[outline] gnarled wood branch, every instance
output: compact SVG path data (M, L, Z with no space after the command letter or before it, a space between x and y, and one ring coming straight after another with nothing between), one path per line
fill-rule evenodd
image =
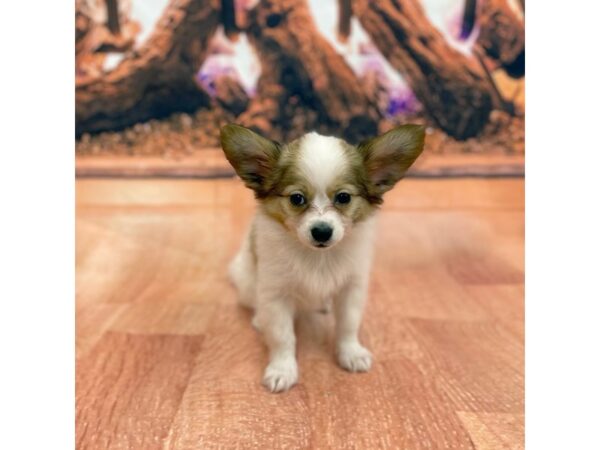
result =
M115 69L101 77L79 80L76 86L76 134L118 129L152 118L164 117L176 111L189 112L210 104L210 98L195 81L195 76L206 56L209 41L216 29L220 19L220 0L171 0L149 39L140 49L129 53Z
M261 64L261 76L258 82L257 96L251 103L249 109L240 119L241 123L270 136L274 128L283 130L284 138L294 137L295 131L315 129L323 132L340 134L353 142L376 133L380 114L376 106L363 90L359 80L350 67L318 31L305 0L263 0L250 12L248 32L250 40L258 52Z
M508 0L484 0L482 4L479 22L480 26L480 34L477 42L483 49L487 56L498 62L511 77L518 78L524 76L525 42L525 32L523 15L509 5Z
M464 139L477 135L487 123L489 115L493 107L493 89L476 59L451 47L442 34L429 22L420 3L412 0L355 0L354 12L381 52L388 60L404 77L434 123L450 135L459 139Z

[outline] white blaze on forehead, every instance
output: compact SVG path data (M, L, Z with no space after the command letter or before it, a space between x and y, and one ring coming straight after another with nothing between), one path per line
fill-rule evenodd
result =
M333 137L323 136L313 132L304 136L300 143L300 156L298 162L299 168L318 193L325 193L328 186L348 168L348 162L344 151L340 139Z

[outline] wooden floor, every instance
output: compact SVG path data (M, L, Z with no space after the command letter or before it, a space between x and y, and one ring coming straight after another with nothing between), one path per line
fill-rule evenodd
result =
M267 355L260 338L250 325L250 313L236 305L236 295L225 276L225 267L235 251L254 208L252 196L237 180L77 180L77 307L76 441L78 449L210 449L214 448L457 449L523 449L524 431L524 342L523 279L524 200L522 179L404 180L389 194L381 212L369 301L362 329L363 342L374 352L375 364L368 374L348 374L336 366L332 355L331 316L305 317L298 323L300 383L286 394L270 394L259 384Z

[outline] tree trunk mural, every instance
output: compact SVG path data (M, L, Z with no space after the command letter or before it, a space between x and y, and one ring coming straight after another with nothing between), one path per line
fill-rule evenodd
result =
M210 98L195 81L195 76L205 58L209 40L215 31L220 19L220 2L216 0L171 0L150 37L140 49L130 52L116 68L104 76L78 82L76 89L76 133L121 129L139 122L164 117L176 111L191 112L202 106L210 106Z
M315 129L325 132L341 133L348 139L356 141L376 133L380 115L375 105L361 87L360 81L349 66L319 32L312 18L305 0L263 0L250 12L248 32L250 40L258 52L261 64L261 76L258 82L258 91L247 112L240 117L240 122L265 134L272 135L274 123L293 136L295 130Z
M428 20L420 3L412 0L381 0L377 1L357 0L354 5L354 12L381 52L388 60L405 78L424 107L427 114L437 125L451 136L461 139L472 137L479 133L487 122L493 106L493 87L489 84L478 60L451 47L443 36Z
M524 76L525 38L524 20L521 15L508 4L508 0L484 0L481 6L480 21L480 34L478 38L478 43L483 49L487 56L497 61L506 71L510 75L514 77L520 77Z
M354 142L377 133L385 105L378 107L365 79L360 79L319 31L306 0L260 0L252 10L236 9L234 0L171 0L148 40L138 49L132 49L136 30L126 13L119 15L120 1L106 0L106 22L91 19L80 6L87 0L76 0L76 52L78 61L91 60L89 71L79 69L76 84L76 135L124 128L143 121L165 117L175 112L193 112L200 108L227 109L241 123L275 139L290 139L312 129L325 133L338 134ZM485 67L494 61L512 76L522 76L524 68L524 33L522 16L510 7L507 0L466 0L462 34L469 34L477 23L481 32L472 53L457 50L429 21L420 3L412 0L338 0L338 37L342 42L349 37L352 14L356 15L376 46L395 69L401 73L424 108L424 112L435 125L454 138L467 139L480 133L487 123L492 109L511 110L501 97ZM223 25L226 35L235 40L239 32L245 32L258 54L262 66L256 95L250 99L237 80L224 74L212 79L210 90L213 99L196 83L196 76L207 55L209 43L219 25ZM107 50L128 51L119 65L112 71L103 73L102 64Z

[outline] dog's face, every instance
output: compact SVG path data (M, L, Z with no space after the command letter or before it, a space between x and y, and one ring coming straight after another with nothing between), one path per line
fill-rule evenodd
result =
M221 129L221 143L227 158L246 185L253 190L264 211L280 223L303 244L317 250L327 249L336 245L350 232L355 224L369 217L383 200L381 196L398 182L423 150L424 130L422 126L406 125L395 128L382 135L354 146L340 139L309 133L290 143L283 145L260 136L248 129L237 125L227 125Z

